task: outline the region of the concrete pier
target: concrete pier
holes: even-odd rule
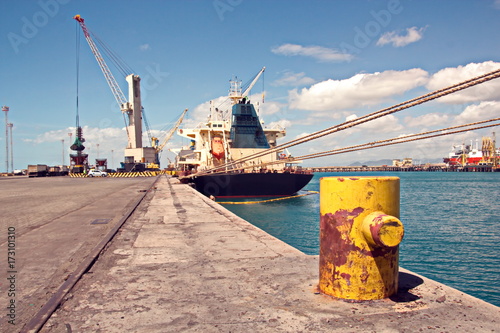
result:
[[[46,178],[13,177],[0,179],[0,264],[0,298],[2,311],[0,313],[0,332],[18,332],[37,312],[83,260],[87,258],[93,249],[124,215],[131,206],[153,182],[154,178],[115,179],[97,178],[79,179],[66,177]],[[7,307],[12,300],[15,306],[13,318],[7,316]],[[6,281],[12,274],[15,278],[12,289]],[[13,242],[7,242],[7,235],[13,229]],[[12,258],[12,268],[7,263],[7,258]],[[13,324],[9,324],[8,320],[13,320]]]
[[[74,331],[113,332],[237,332],[362,331],[366,332],[465,331],[496,331],[500,326],[500,309],[453,289],[403,270],[399,293],[394,299],[359,303],[349,303],[316,293],[318,278],[318,257],[304,254],[260,230],[197,193],[189,187],[163,177],[157,185],[157,189],[124,228],[92,269],[86,274],[64,304],[48,322],[42,332],[60,332],[69,327]]]
[[[360,302],[347,302],[317,293],[318,275],[318,257],[306,255],[248,223],[175,179],[161,176],[151,191],[92,266],[65,298],[63,303],[42,328],[42,332],[303,332],[496,332],[500,326],[500,308],[408,271],[400,269],[399,293],[390,299]],[[2,317],[2,332],[16,332],[6,324]],[[43,266],[45,262],[41,257],[37,265]]]

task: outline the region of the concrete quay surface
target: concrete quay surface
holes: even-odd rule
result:
[[[18,332],[30,320],[67,278],[89,255],[93,249],[116,224],[154,182],[155,178],[138,178],[130,179],[50,177],[37,178],[19,177],[0,178],[0,302],[2,311],[0,311],[0,332]],[[12,300],[15,304],[15,317],[9,317],[10,312],[7,308]],[[7,237],[8,231],[13,231],[14,241],[8,246]],[[13,275],[15,279],[7,280]]]
[[[176,180],[162,175],[156,185],[156,190],[151,192],[90,269],[67,296],[64,302],[46,323],[40,332],[299,332],[500,332],[500,308],[404,269],[400,270],[400,288],[398,294],[390,299],[364,302],[347,302],[317,293],[318,273],[318,257],[306,255],[255,227]]]

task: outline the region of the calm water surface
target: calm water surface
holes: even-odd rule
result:
[[[318,191],[320,177],[359,176],[398,176],[401,180],[401,219],[405,228],[405,237],[400,246],[400,266],[455,288],[496,305],[500,307],[500,173],[413,172],[387,173],[364,172],[362,173],[317,173],[305,189]],[[315,255],[319,253],[319,194],[269,203],[246,205],[223,205],[228,209],[274,236],[308,254]]]

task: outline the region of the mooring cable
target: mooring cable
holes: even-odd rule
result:
[[[447,95],[488,81],[500,77],[500,69],[496,70],[444,88],[440,89],[392,106],[366,115],[313,133],[301,138],[295,139],[262,152],[255,153],[245,157],[219,166],[215,168],[211,168],[195,174],[186,177],[191,177],[211,173],[218,173],[218,170],[230,168],[241,169],[236,165],[254,159],[300,144],[314,140],[322,137],[331,134],[389,115],[427,102]]]

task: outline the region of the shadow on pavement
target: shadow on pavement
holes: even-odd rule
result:
[[[388,298],[395,302],[402,303],[411,302],[420,299],[420,297],[416,295],[411,293],[410,290],[420,285],[424,282],[421,278],[415,275],[408,273],[403,272],[399,272],[399,285],[397,294],[394,295]]]

